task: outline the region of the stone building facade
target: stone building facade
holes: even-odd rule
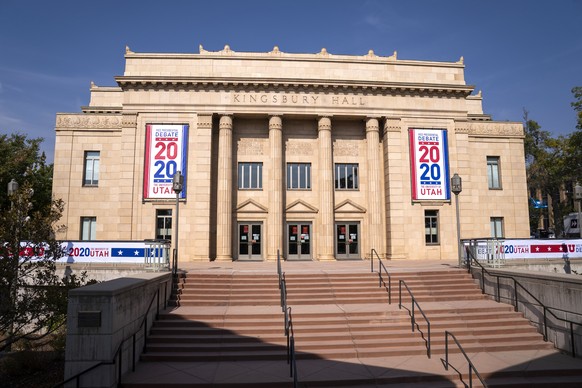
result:
[[[53,194],[66,202],[62,239],[131,240],[179,238],[179,256],[182,261],[219,260],[275,260],[278,251],[288,260],[333,260],[366,258],[373,249],[381,256],[393,259],[451,259],[457,258],[455,196],[450,193],[449,178],[456,172],[463,178],[463,191],[459,194],[461,238],[489,237],[493,234],[519,238],[529,237],[528,206],[523,144],[524,132],[521,123],[493,121],[482,109],[482,95],[465,83],[463,58],[457,62],[413,61],[375,55],[372,51],[362,56],[332,55],[324,49],[318,54],[289,54],[276,48],[266,53],[234,52],[228,46],[214,53],[203,49],[197,54],[136,53],[126,48],[124,75],[115,77],[116,87],[90,86],[91,102],[78,113],[57,113]],[[178,170],[185,176],[184,189],[180,196],[179,236],[175,236],[176,195],[171,190],[171,179]]]

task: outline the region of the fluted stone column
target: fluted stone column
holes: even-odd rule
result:
[[[282,125],[282,120],[280,116],[271,116],[269,120],[269,141],[271,165],[271,170],[268,187],[269,191],[268,237],[267,256],[267,260],[276,260],[278,248],[283,253],[283,160]]]
[[[382,239],[383,230],[382,223],[382,200],[381,169],[380,160],[381,156],[379,148],[380,143],[379,132],[379,123],[377,118],[368,118],[366,121],[367,162],[368,186],[368,223],[370,248],[375,249],[377,253],[383,257],[385,253],[385,249]]]
[[[318,139],[320,179],[319,183],[320,198],[319,221],[320,230],[318,234],[319,261],[323,261],[334,260],[334,180],[332,151],[331,128],[331,121],[330,117],[320,117],[318,120]]]
[[[232,132],[233,124],[231,116],[225,115],[220,118],[219,127],[219,137],[217,191],[217,260],[222,261],[232,261],[232,248],[233,244],[232,237],[232,159]]]

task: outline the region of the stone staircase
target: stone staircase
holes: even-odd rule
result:
[[[472,360],[490,386],[502,387],[557,386],[582,386],[582,364],[553,350],[552,344],[544,342],[533,326],[510,306],[487,299],[466,272],[451,268],[437,270],[392,272],[392,303],[388,304],[388,294],[385,288],[379,286],[378,275],[364,271],[342,272],[304,271],[286,274],[288,303],[291,307],[297,354],[300,386],[344,386],[377,387],[393,385],[404,386],[465,386],[468,382],[466,362],[462,360],[456,347],[450,345],[452,368],[445,372],[442,364],[445,348],[445,330],[453,332],[468,354],[484,361]],[[227,273],[188,273],[183,279],[174,303],[178,307],[160,314],[149,335],[147,353],[141,355],[140,367],[147,369],[159,363],[194,367],[214,363],[235,367],[254,365],[244,376],[218,382],[209,377],[196,383],[187,376],[172,383],[167,379],[157,386],[154,379],[142,380],[135,374],[122,381],[125,387],[181,386],[266,387],[292,387],[286,367],[287,354],[276,274],[235,272]],[[410,319],[411,299],[403,288],[402,308],[398,309],[399,279],[404,280],[430,320],[431,358],[427,357],[428,326],[415,307],[417,325],[413,333]],[[541,364],[534,371],[525,367],[532,363],[532,354],[559,360]],[[343,375],[357,367],[365,367],[365,371]],[[275,377],[272,371],[282,365],[281,376]],[[266,368],[271,372],[255,374],[259,368]],[[555,363],[565,366],[548,368]]]

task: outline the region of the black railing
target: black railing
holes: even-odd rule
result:
[[[431,358],[431,343],[430,322],[418,303],[416,299],[409,288],[404,280],[400,279],[399,282],[399,309],[401,309],[403,305],[402,302],[402,286],[403,284],[411,298],[411,307],[410,311],[412,332],[414,332],[416,326],[421,334],[420,326],[416,323],[415,314],[415,305],[424,318],[427,324],[427,336],[426,340],[427,354],[428,358]]]
[[[122,357],[121,353],[124,345],[128,340],[132,339],[132,371],[135,371],[136,359],[136,337],[143,327],[143,346],[142,353],[147,353],[147,335],[148,317],[154,300],[157,300],[156,320],[159,316],[160,304],[160,288],[158,284],[158,288],[154,294],[143,317],[141,324],[133,334],[125,338],[119,345],[111,361],[101,361],[87,369],[84,370],[56,385],[52,388],[62,387],[70,382],[75,381],[76,387],[80,387],[80,380],[83,375],[101,366],[118,364],[117,373],[117,386],[120,386],[123,368],[122,367]],[[159,284],[164,284],[164,308],[167,308],[167,281]]]
[[[492,274],[475,258],[473,253],[470,249],[466,249],[468,260],[468,272],[472,274],[472,263],[476,264],[481,270],[481,289],[483,294],[485,294],[485,274],[492,277],[496,278],[496,285],[495,300],[501,303],[501,297],[500,292],[501,286],[500,279],[510,279],[513,283],[513,294],[512,303],[515,312],[519,311],[519,289],[523,290],[528,296],[534,300],[537,304],[529,303],[542,309],[543,313],[542,333],[544,341],[548,341],[548,313],[557,320],[563,322],[569,326],[569,330],[571,347],[571,353],[572,357],[576,357],[576,353],[574,325],[582,326],[582,322],[578,322],[557,316],[553,311],[560,311],[569,314],[582,316],[582,314],[546,306],[526,288],[520,283],[513,276],[509,275]],[[524,300],[522,304],[526,303]]]
[[[379,287],[384,286],[388,293],[388,300],[390,305],[392,299],[391,282],[391,277],[380,257],[375,249],[371,249],[371,272],[374,272],[374,259],[376,258],[378,261],[378,265]],[[388,285],[387,287],[383,276],[383,272],[388,279]]]
[[[469,388],[473,388],[473,372],[477,376],[484,388],[487,388],[488,386],[477,370],[474,365],[469,358],[461,345],[454,335],[450,331],[445,331],[445,370],[448,370],[449,366],[449,349],[448,345],[449,341],[449,337],[451,337],[465,358],[468,364],[469,368],[468,378]]]
[[[279,250],[277,250],[277,270],[279,279],[280,299],[281,308],[284,313],[284,330],[287,341],[287,362],[290,367],[290,375],[293,379],[293,387],[298,388],[298,381],[295,348],[295,342],[291,311],[291,307],[287,307],[287,293],[285,273],[282,270],[280,254]]]

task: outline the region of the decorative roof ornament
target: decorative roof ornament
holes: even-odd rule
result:
[[[387,59],[397,60],[397,52],[396,50],[392,53],[394,54]]]
[[[126,54],[130,54],[134,53],[133,50],[132,52],[127,44],[125,48]]]
[[[464,58],[462,55],[457,63],[462,64],[464,64]]]
[[[377,57],[372,49],[371,49],[367,52],[369,53],[365,56],[372,58],[373,58]]]
[[[209,52],[203,48],[202,44],[199,44],[199,53],[201,54],[205,54]]]
[[[91,81],[90,84],[90,88],[92,89],[97,88],[97,85],[93,82],[95,81]]]
[[[221,53],[229,54],[235,52],[233,51],[232,51],[229,45],[225,45],[223,51],[222,49]]]
[[[272,54],[279,54],[281,53],[278,46],[274,46],[273,50],[269,53]]]

